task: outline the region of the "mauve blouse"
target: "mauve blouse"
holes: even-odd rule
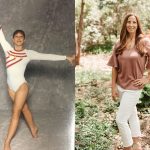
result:
[[[147,53],[146,56],[141,56],[138,52],[136,48],[130,49],[132,50],[125,49],[124,52],[120,55],[116,56],[115,51],[115,49],[118,44],[116,43],[113,49],[113,53],[108,62],[108,65],[113,67],[117,68],[117,73],[118,71],[117,78],[117,84],[123,88],[129,90],[136,90],[141,89],[141,87],[135,86],[134,87],[133,81],[137,79],[141,79],[143,76],[144,70],[146,69],[150,69],[150,40],[148,37],[144,37],[146,38],[141,39],[140,43],[145,49]]]

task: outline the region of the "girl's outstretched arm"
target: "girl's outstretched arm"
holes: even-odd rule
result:
[[[2,26],[0,24],[0,43],[4,51],[5,52],[11,49],[12,49],[12,47],[7,41],[5,38],[4,34],[2,30]]]
[[[32,60],[43,60],[58,61],[67,60],[71,63],[73,64],[75,60],[75,56],[74,55],[72,56],[56,55],[57,54],[46,54],[37,52],[33,50],[27,50],[27,54],[31,61]]]

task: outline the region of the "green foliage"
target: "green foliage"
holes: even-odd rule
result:
[[[113,140],[115,136],[118,132],[118,128],[116,123],[115,120],[115,114],[118,108],[119,104],[117,101],[116,103],[111,100],[111,88],[105,83],[109,81],[110,81],[111,75],[103,72],[81,71],[76,71],[76,97],[75,108],[76,120],[75,147],[76,150],[113,150]],[[143,90],[141,98],[141,103],[137,106],[139,107],[141,112],[146,114],[150,113],[149,109],[150,103],[150,85],[146,85]]]
[[[100,122],[97,120],[93,118],[89,118],[86,123],[86,125],[81,126],[80,130],[76,134],[76,139],[77,139],[81,142],[77,144],[76,145],[76,149],[79,150],[108,150],[112,150],[111,145],[112,144],[110,139],[114,136],[113,135],[114,130],[112,130],[111,124],[109,124],[106,122]]]
[[[78,128],[78,131],[76,131],[76,149],[79,150],[102,150],[111,149],[112,142],[111,139],[112,138],[114,133],[115,133],[115,129],[112,128],[112,124],[110,122],[106,121],[104,121],[100,122],[98,119],[98,106],[94,104],[91,103],[90,100],[84,99],[86,100],[81,99],[83,100],[78,100],[76,103],[76,128]]]
[[[91,45],[90,46],[86,48],[85,52],[92,52],[94,54],[98,54],[102,52],[106,53],[111,51],[112,49],[113,44],[112,41],[107,41],[103,44]]]
[[[116,126],[115,122],[112,123],[107,117],[101,120],[99,118],[105,109],[100,106],[99,107],[100,102],[105,101],[105,105],[109,105],[107,108],[108,112],[111,109],[112,112],[113,107],[115,109],[116,107],[112,105],[110,99],[110,95],[106,94],[110,89],[106,89],[105,87],[100,87],[101,85],[102,84],[109,80],[110,80],[110,75],[98,72],[86,71],[82,71],[84,72],[76,72],[76,88],[80,89],[81,88],[85,87],[83,93],[81,93],[82,97],[83,98],[80,98],[76,99],[75,107],[76,113],[76,147],[75,145],[76,150],[112,150],[112,139],[114,135],[116,132]]]
[[[81,101],[75,104],[76,110],[76,114],[79,114],[77,115],[78,119],[81,119],[85,117],[85,103],[84,103]]]
[[[150,12],[150,5],[149,1],[145,0],[93,0],[85,0],[84,19],[84,27],[83,32],[82,47],[81,47],[83,51],[95,53],[96,54],[102,51],[106,52],[111,50],[111,48],[115,41],[117,40],[119,36],[122,23],[124,17],[127,13],[132,12],[138,15],[141,21],[142,27],[145,32],[147,32],[150,28],[150,15],[146,12]],[[80,6],[81,0],[76,0],[76,27],[78,27],[78,24],[80,12]]]
[[[109,101],[111,100],[105,102],[106,106],[106,107],[103,112],[106,113],[107,112],[111,113],[115,112],[115,111],[119,105],[119,103],[113,103]]]
[[[140,100],[142,102],[137,105],[139,109],[140,108],[146,108],[150,107],[150,84],[147,84],[144,88],[142,92]]]
[[[86,84],[93,80],[100,80],[101,78],[101,73],[97,73],[90,71],[79,71],[77,72],[76,70],[76,80],[75,78],[76,82],[76,86],[78,84],[83,85],[81,84]],[[106,75],[107,78],[110,78],[108,77],[110,76]]]

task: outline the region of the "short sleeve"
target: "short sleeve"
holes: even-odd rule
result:
[[[146,54],[146,64],[145,65],[146,69],[150,69],[150,38],[148,37],[144,37],[142,40],[141,38],[140,45],[143,49],[145,53],[146,51],[147,56]]]
[[[109,66],[117,68],[119,67],[117,57],[115,52],[115,48],[116,48],[118,44],[117,45],[118,41],[113,47],[113,51],[111,56],[107,64]]]

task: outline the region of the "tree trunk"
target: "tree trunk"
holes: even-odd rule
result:
[[[76,39],[76,64],[79,65],[80,63],[81,48],[82,35],[83,29],[83,22],[84,8],[84,4],[85,4],[84,0],[81,0],[81,11],[79,21],[79,25],[77,30]]]

